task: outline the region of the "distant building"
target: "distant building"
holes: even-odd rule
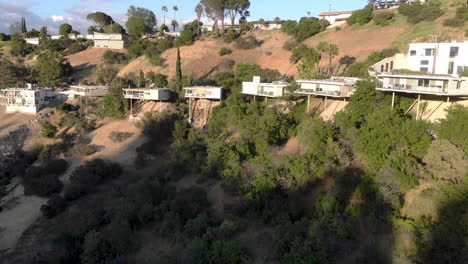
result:
[[[93,37],[94,43],[94,47],[101,48],[119,49],[123,49],[124,48],[124,44],[125,38],[124,40],[124,35],[119,33],[104,33],[94,32]]]
[[[351,16],[354,11],[335,11],[331,12],[323,12],[319,14],[320,19],[324,19],[329,21],[331,25],[341,21],[346,21],[347,18]]]
[[[42,88],[33,88],[31,84],[28,84],[28,88],[8,88],[0,90],[0,104],[6,106],[6,112],[36,113],[46,105],[50,103],[56,95],[55,92],[50,89]]]
[[[193,87],[187,87],[183,88],[185,91],[185,98],[187,98],[192,99],[190,98],[199,99],[200,99],[222,100],[222,87],[206,86],[197,86]]]
[[[171,94],[169,89],[165,88],[129,88],[127,89],[123,89],[124,95],[123,93],[124,98],[129,99],[148,100],[161,101],[165,101],[170,99]]]
[[[253,25],[253,29],[256,30],[268,30],[281,29],[281,23],[278,23],[278,24],[273,21],[266,21],[263,23],[258,22],[260,21],[251,21],[253,22],[249,22]]]
[[[39,45],[40,43],[40,39],[38,38],[25,38],[25,42],[28,44],[35,45]]]
[[[427,2],[429,0],[376,0],[374,3],[374,10],[376,10],[391,9],[396,8],[402,4],[410,4],[418,2],[423,3]]]
[[[408,58],[406,54],[400,53],[398,53],[393,56],[388,58],[386,58],[378,62],[371,67],[371,72],[375,75],[379,75],[375,73],[386,73],[401,69],[408,69]]]
[[[81,96],[86,97],[84,96],[91,97],[101,97],[107,95],[108,91],[108,87],[106,86],[99,86],[79,85],[72,85],[74,86],[70,86],[69,93],[70,94],[77,96]]]
[[[270,83],[260,83],[260,76],[254,76],[252,82],[242,82],[242,93],[245,94],[257,96],[269,97],[273,98],[280,97],[284,96],[286,92],[285,88],[290,84],[281,81]]]

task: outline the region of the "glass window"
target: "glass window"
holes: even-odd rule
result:
[[[433,54],[433,49],[425,49],[425,56],[432,56]]]
[[[426,67],[421,67],[420,70],[422,72],[428,72],[428,68]]]
[[[420,64],[421,62],[421,65],[429,65],[429,61],[427,60],[421,60]]]
[[[422,86],[427,87],[429,86],[429,83],[430,81],[426,79],[419,79],[418,82],[418,86]]]
[[[415,56],[416,54],[416,50],[411,50],[410,52],[410,56]]]
[[[450,47],[450,57],[454,57],[458,56],[459,47]]]
[[[391,72],[393,69],[393,65],[394,67],[393,62],[392,60],[390,63],[390,68]]]
[[[448,74],[452,74],[454,70],[454,62],[449,62],[448,69]]]
[[[382,63],[381,68],[381,72],[384,72],[384,65]]]
[[[455,74],[461,74],[463,70],[463,66],[458,66],[457,69],[457,73]]]

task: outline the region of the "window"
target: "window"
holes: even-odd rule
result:
[[[458,56],[459,47],[450,47],[450,57],[454,57]]]
[[[433,49],[425,49],[425,56],[432,56],[433,54]]]
[[[390,69],[392,72],[393,68],[393,61],[391,61],[390,64]]]
[[[452,74],[454,70],[454,62],[449,62],[448,69],[448,74]]]
[[[429,82],[431,82],[427,79],[419,79],[418,82],[418,86],[422,86],[427,87],[429,86]]]
[[[457,85],[456,89],[460,89],[462,81],[458,81],[457,84]]]
[[[458,65],[456,74],[461,74],[463,71],[463,66],[459,66]]]
[[[416,56],[416,50],[411,50],[410,52],[410,56]]]
[[[381,72],[384,72],[384,65],[382,63],[381,68]]]
[[[428,68],[426,67],[421,67],[420,70],[422,72],[428,72]]]
[[[429,65],[429,61],[427,60],[421,60],[420,64],[421,62],[421,65]]]

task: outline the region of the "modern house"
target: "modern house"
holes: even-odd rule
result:
[[[39,45],[40,44],[40,40],[37,36],[37,38],[26,38],[24,39],[27,44],[35,45]]]
[[[195,86],[193,87],[187,87],[183,88],[185,91],[185,98],[194,99],[199,99],[218,100],[222,100],[222,87],[206,86]]]
[[[468,41],[463,42],[439,43],[412,43],[409,45],[408,60],[408,69],[415,71],[419,71],[434,74],[441,74],[458,75],[463,71],[465,67],[468,67]]]
[[[72,85],[69,90],[69,94],[76,96],[80,96],[87,97],[85,96],[94,97],[101,97],[107,95],[108,91],[108,87],[106,86],[99,86],[79,85]]]
[[[123,49],[124,47],[124,43],[125,39],[123,34],[113,33],[102,33],[94,32],[93,37],[94,43],[94,47],[101,48],[119,49]]]
[[[0,90],[0,104],[6,106],[6,112],[15,112],[32,113],[36,113],[44,106],[48,104],[52,101],[55,96],[55,92],[50,89],[40,88],[33,88],[31,84],[28,84],[28,88],[8,88]]]
[[[371,67],[370,71],[374,73],[374,75],[379,75],[375,73],[385,73],[392,72],[395,70],[404,69],[408,69],[408,58],[406,54],[401,53],[397,53],[391,57],[386,58],[378,62],[372,66]]]
[[[361,79],[349,77],[340,77],[334,76],[329,79],[300,80],[295,81],[302,86],[294,92],[297,94],[329,97],[340,98],[348,98],[352,95],[354,86],[356,82]]]
[[[346,21],[347,18],[351,16],[354,11],[334,11],[332,12],[323,12],[319,14],[320,19],[324,19],[329,21],[331,23],[329,24],[334,24],[338,22],[345,21]]]
[[[300,80],[296,81],[301,87],[293,93],[304,96],[307,96],[307,106],[306,111],[310,111],[311,107],[311,96],[320,98],[318,105],[315,105],[315,109],[320,111],[320,115],[326,120],[331,120],[336,112],[341,111],[347,104],[346,99],[352,95],[354,90],[354,86],[359,79],[358,78],[344,77],[335,77],[335,76],[328,79]]]
[[[160,101],[165,101],[170,99],[171,95],[170,90],[166,88],[129,88],[127,89],[123,89],[124,95],[123,93],[124,98],[129,99],[147,100]]]
[[[272,98],[276,98],[284,96],[287,91],[285,89],[289,84],[285,82],[280,81],[271,83],[260,83],[260,76],[254,76],[252,82],[242,82],[242,92],[240,93],[256,96],[268,97]]]
[[[383,91],[392,93],[392,108],[394,107],[395,97],[395,93],[398,93],[417,96],[414,102],[406,112],[409,112],[412,108],[416,106],[416,119],[420,119],[424,113],[425,120],[436,121],[435,116],[443,117],[445,114],[444,107],[441,106],[445,103],[445,97],[447,105],[451,102],[449,101],[464,100],[468,97],[468,77],[456,77],[452,75],[445,74],[426,74],[404,73],[394,73],[392,74],[382,74],[382,86],[376,89]],[[420,107],[422,95],[425,97],[426,103],[423,109]],[[442,112],[442,114],[437,115],[436,112]]]
[[[427,0],[378,0],[374,1],[374,10],[380,10],[391,9],[396,8],[402,4],[409,4],[418,2],[423,3],[427,2]]]

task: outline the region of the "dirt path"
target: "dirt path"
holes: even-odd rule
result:
[[[414,188],[406,193],[404,199],[404,205],[401,210],[402,215],[408,215],[411,213],[410,211],[413,205],[417,200],[423,191],[424,191],[431,188],[435,184],[431,183],[424,183]]]

